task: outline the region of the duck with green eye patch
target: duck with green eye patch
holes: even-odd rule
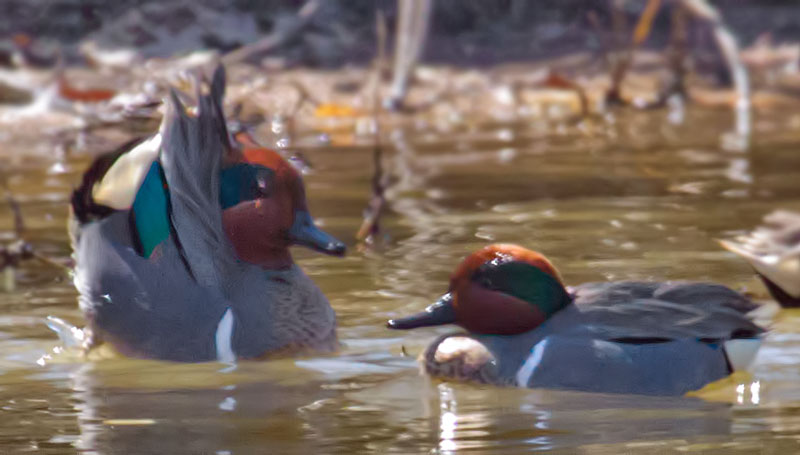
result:
[[[698,282],[642,282],[634,281],[587,283],[567,289],[554,266],[541,254],[515,245],[495,244],[479,250],[465,258],[452,275],[447,293],[420,313],[388,321],[388,328],[404,330],[449,324],[462,326],[467,332],[445,334],[436,338],[420,357],[425,370],[435,377],[500,385],[567,389],[596,392],[659,395],[679,395],[701,388],[738,370],[747,368],[754,358],[765,330],[754,322],[751,312],[758,307],[746,297],[722,285]]]

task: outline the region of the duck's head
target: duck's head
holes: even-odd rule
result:
[[[220,200],[223,211],[223,224],[226,234],[240,259],[270,269],[287,268],[292,262],[288,249],[292,245],[302,245],[323,253],[338,256],[344,255],[346,248],[344,244],[315,226],[307,205],[304,185],[301,176],[290,163],[274,151],[251,144],[243,144],[240,160],[224,169],[221,176]]]
[[[473,333],[510,335],[525,332],[534,329],[555,313],[570,303],[572,299],[566,290],[556,269],[543,255],[516,245],[506,244],[494,244],[476,251],[463,260],[451,277],[448,292],[422,312],[404,318],[389,320],[387,326],[394,329],[406,329],[447,324],[458,324]]]

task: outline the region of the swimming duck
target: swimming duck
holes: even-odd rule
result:
[[[774,299],[783,307],[800,307],[800,213],[783,210],[777,210],[764,217],[764,225],[759,227],[749,234],[740,236],[733,240],[720,240],[721,245],[730,251],[739,255],[747,260],[753,267]]]
[[[72,197],[71,235],[76,263],[74,280],[79,293],[79,304],[88,323],[88,347],[105,341],[127,356],[180,361],[230,361],[309,349],[327,351],[338,348],[335,313],[318,287],[293,261],[288,247],[300,244],[326,254],[342,256],[346,246],[315,226],[308,209],[302,179],[287,161],[271,150],[252,147],[243,151],[230,138],[221,107],[225,82],[224,72],[220,66],[204,94],[198,89],[196,114],[189,113],[173,90],[158,134],[130,143],[93,161]]]
[[[467,332],[439,336],[421,355],[424,368],[431,376],[499,385],[569,389],[598,392],[661,395],[679,395],[697,389],[747,366],[755,356],[763,330],[746,316],[756,306],[744,296],[722,285],[696,282],[641,282],[635,281],[588,283],[567,289],[555,267],[541,254],[516,245],[496,244],[481,249],[465,258],[452,275],[448,292],[421,313],[387,322],[390,329],[403,329],[450,324],[462,326]]]

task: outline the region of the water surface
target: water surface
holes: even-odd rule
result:
[[[714,240],[756,225],[764,214],[777,207],[800,209],[800,114],[781,113],[757,118],[749,151],[726,151],[720,136],[732,122],[726,111],[690,111],[682,125],[671,125],[665,113],[623,113],[573,124],[533,120],[481,125],[417,125],[385,131],[385,166],[393,176],[382,234],[371,248],[352,240],[369,194],[372,167],[370,146],[345,143],[304,149],[314,169],[306,178],[312,211],[326,229],[350,245],[346,259],[324,257],[297,248],[296,259],[328,296],[339,317],[342,350],[338,355],[241,364],[234,369],[218,364],[185,365],[117,358],[81,361],[58,352],[58,342],[42,321],[49,314],[80,324],[72,281],[59,270],[28,261],[18,273],[18,289],[0,296],[0,451],[7,453],[420,453],[553,451],[563,453],[791,453],[800,450],[800,313],[788,311],[777,314],[773,330],[750,375],[738,375],[692,397],[660,398],[544,390],[522,390],[437,382],[420,375],[415,358],[431,339],[454,328],[435,328],[396,333],[383,327],[386,319],[421,309],[445,291],[448,275],[463,256],[489,242],[516,242],[543,252],[559,267],[566,282],[626,279],[710,279],[767,298],[746,264],[718,247]],[[29,239],[40,252],[62,259],[70,255],[65,223],[69,192],[92,157],[81,153],[61,154],[47,144],[7,145],[0,155],[0,168],[22,205]],[[9,209],[0,206],[0,242],[12,238]]]

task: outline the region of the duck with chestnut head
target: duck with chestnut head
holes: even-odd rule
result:
[[[79,303],[88,322],[88,346],[107,341],[120,352],[129,356],[180,361],[235,360],[308,350],[333,351],[337,346],[335,314],[326,297],[292,260],[290,246],[303,245],[325,254],[342,256],[346,246],[315,226],[308,209],[302,178],[287,161],[273,151],[252,146],[243,147],[231,140],[222,111],[225,78],[221,66],[206,88],[199,83],[197,109],[186,109],[174,91],[167,103],[167,112],[157,135],[130,144],[97,159],[85,173],[81,185],[73,192],[71,231],[76,266],[74,280],[80,293]]]
[[[567,288],[553,265],[542,254],[514,245],[495,243],[468,256],[453,272],[447,293],[421,313],[388,321],[388,328],[404,329],[451,324],[460,325],[467,332],[441,335],[422,354],[421,359],[427,373],[440,378],[523,387],[555,388],[597,392],[660,395],[680,395],[727,376],[735,370],[746,368],[754,357],[764,331],[747,316],[756,306],[744,296],[722,285],[696,282],[644,282],[634,281],[589,283]]]

